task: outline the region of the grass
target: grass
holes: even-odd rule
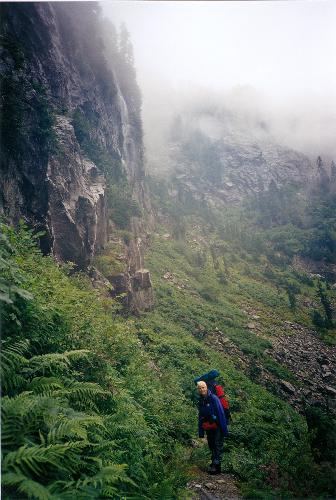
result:
[[[270,282],[263,277],[259,263],[248,264],[253,271],[253,278],[245,275],[242,258],[227,251],[224,256],[227,279],[223,285],[218,281],[218,263],[214,266],[207,244],[201,243],[193,246],[161,236],[168,231],[164,227],[153,238],[147,257],[146,266],[151,269],[156,299],[156,309],[135,321],[139,337],[161,373],[173,370],[181,381],[185,396],[195,402],[192,378],[202,372],[215,367],[220,371],[222,380],[231,403],[234,419],[231,429],[231,438],[225,443],[224,469],[235,474],[240,479],[242,490],[247,497],[272,498],[283,495],[293,496],[298,484],[294,486],[290,477],[300,476],[300,490],[312,493],[314,487],[306,469],[315,470],[310,458],[307,429],[304,419],[293,411],[289,405],[255,383],[235,367],[233,358],[204,342],[208,334],[218,328],[246,355],[252,360],[258,359],[267,370],[277,377],[296,384],[295,376],[286,368],[269,357],[264,351],[270,347],[275,324],[282,325],[284,320],[298,321],[303,311],[289,311],[286,295]],[[246,307],[256,311],[261,331],[256,333],[246,329],[247,322]],[[205,466],[207,449],[201,448],[192,453],[190,466]],[[278,483],[274,489],[266,485],[273,462],[277,464]],[[287,425],[296,437],[295,445],[282,434]],[[197,245],[203,256],[201,265],[195,265],[195,249]],[[200,239],[199,234],[186,233],[189,240]]]
[[[192,247],[182,242],[164,238],[159,233],[154,236],[147,257],[146,266],[151,269],[156,299],[156,309],[138,317],[120,318],[117,303],[100,294],[83,274],[73,275],[69,266],[59,266],[49,257],[43,257],[29,241],[29,237],[22,228],[18,234],[9,229],[10,246],[16,250],[9,251],[11,265],[19,277],[20,286],[34,295],[31,301],[18,300],[14,309],[10,305],[6,319],[6,338],[29,338],[38,352],[56,352],[89,347],[95,357],[91,367],[84,373],[86,381],[98,383],[112,394],[111,402],[101,407],[114,444],[108,452],[109,461],[119,465],[127,465],[127,475],[137,486],[137,494],[145,498],[183,498],[191,468],[205,463],[207,448],[190,453],[191,439],[197,438],[197,397],[192,378],[212,368],[219,370],[233,413],[230,437],[225,443],[224,470],[238,476],[244,496],[261,498],[294,497],[299,494],[330,495],[330,483],[314,461],[310,446],[310,437],[305,419],[278,397],[259,385],[235,366],[235,360],[204,340],[218,328],[251,360],[258,360],[277,376],[293,382],[292,374],[283,367],[269,358],[265,352],[272,339],[270,328],[272,317],[281,323],[286,317],[284,296],[276,293],[276,287],[262,278],[258,263],[249,263],[253,278],[246,278],[242,257],[226,244],[223,255],[211,255],[211,239],[201,240],[198,232],[187,235],[201,241]],[[248,319],[245,311],[249,308],[259,315],[260,332],[249,331],[246,327]],[[111,267],[120,249],[118,245],[106,251]],[[277,472],[277,483],[270,488],[269,483],[274,464]],[[135,494],[130,484],[122,493]]]

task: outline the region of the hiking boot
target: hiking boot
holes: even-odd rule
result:
[[[207,473],[210,474],[215,474],[216,468],[217,467],[213,464],[211,464],[207,469]]]
[[[207,472],[211,475],[216,475],[221,473],[221,465],[219,464],[212,464],[209,468]]]

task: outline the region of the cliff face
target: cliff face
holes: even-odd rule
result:
[[[82,156],[69,118],[62,116],[56,116],[56,122],[54,128],[59,150],[51,155],[48,161],[46,176],[48,195],[48,226],[50,233],[53,254],[62,260],[72,261],[84,268],[92,256],[104,246],[108,237],[108,224],[105,195],[106,184],[104,176],[93,162]]]
[[[271,184],[281,187],[286,184],[307,185],[313,174],[314,168],[307,156],[280,143],[272,133],[272,129],[257,113],[222,107],[220,103],[216,109],[206,103],[194,104],[172,120],[169,138],[165,138],[167,146],[165,154],[167,170],[171,177],[172,195],[182,200],[192,198],[219,208],[226,204],[238,203],[246,197],[268,189]]]
[[[84,270],[121,229],[128,230],[126,255],[121,272],[127,285],[122,291],[128,295],[127,303],[132,308],[150,308],[153,301],[149,273],[141,268],[143,245],[150,225],[150,204],[144,183],[142,129],[140,114],[140,97],[132,67],[125,54],[120,52],[115,41],[110,40],[112,48],[107,50],[109,29],[114,33],[113,25],[105,26],[96,3],[54,3],[2,4],[2,34],[3,44],[1,61],[2,89],[2,148],[0,190],[0,210],[10,222],[15,223],[23,217],[29,225],[46,232],[41,241],[42,249],[62,261],[70,260]],[[147,280],[138,282],[139,273],[147,276]],[[119,226],[114,216],[119,213]],[[147,213],[147,223],[142,222]]]

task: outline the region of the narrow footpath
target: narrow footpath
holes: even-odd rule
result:
[[[191,500],[240,500],[242,497],[236,484],[236,480],[234,476],[230,474],[224,473],[218,475],[212,476],[198,468],[195,468],[195,476],[198,479],[192,480],[188,483],[188,488],[192,493]]]

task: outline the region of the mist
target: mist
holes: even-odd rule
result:
[[[130,32],[138,80],[143,97],[143,116],[146,146],[149,158],[163,154],[162,148],[172,120],[176,114],[185,113],[188,108],[203,105],[228,109],[243,119],[265,122],[268,130],[279,142],[314,157],[319,154],[332,158],[336,156],[336,36],[335,32],[336,6],[333,1],[259,2],[124,2],[103,2],[104,13],[117,26],[124,22]]]

